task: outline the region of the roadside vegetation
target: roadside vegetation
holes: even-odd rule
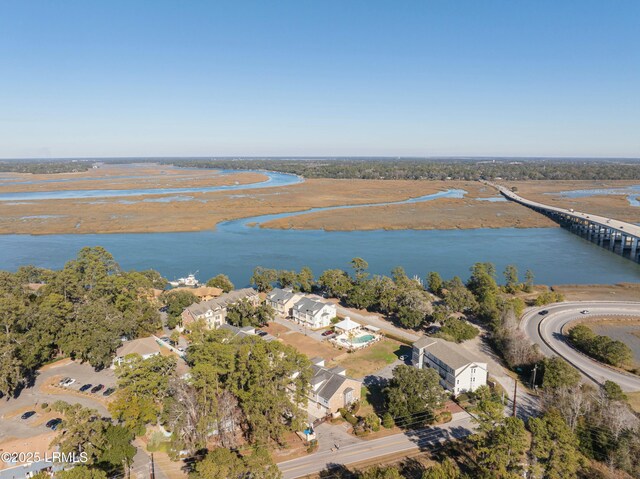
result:
[[[614,366],[622,368],[628,367],[632,364],[633,358],[633,352],[630,347],[621,341],[612,339],[604,335],[597,335],[586,325],[579,324],[575,326],[569,331],[568,338],[571,344],[582,352],[599,361]]]

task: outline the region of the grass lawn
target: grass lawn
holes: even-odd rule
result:
[[[411,354],[411,349],[407,346],[395,340],[386,338],[371,346],[352,353],[345,353],[334,359],[335,364],[345,367],[349,376],[356,378],[361,378],[369,374],[373,373],[394,362],[401,356]]]
[[[345,353],[334,347],[326,341],[320,342],[310,337],[297,332],[288,332],[279,336],[284,343],[294,347],[295,349],[304,354],[309,358],[318,357],[324,358],[328,362],[342,356]]]
[[[625,394],[628,396],[628,402],[632,409],[635,411],[640,413],[640,391],[636,391],[638,392],[629,392]]]

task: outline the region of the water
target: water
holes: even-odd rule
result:
[[[640,365],[640,322],[617,323],[601,322],[603,323],[591,324],[587,324],[596,334],[608,336],[615,340],[621,341],[628,345],[632,350],[636,364]]]
[[[372,335],[369,334],[365,335],[356,337],[351,340],[351,343],[358,344],[366,343],[376,338]]]
[[[637,197],[640,197],[640,185],[632,185],[627,187],[619,188],[586,189],[580,190],[563,191],[556,193],[544,193],[548,195],[557,195],[568,198],[577,198],[593,196],[608,195],[626,195],[628,201],[631,206],[640,207],[640,202]]]
[[[228,274],[237,286],[247,285],[254,266],[296,270],[309,265],[317,275],[323,270],[333,268],[348,268],[351,258],[358,256],[368,260],[371,273],[387,274],[396,266],[403,266],[411,277],[415,274],[423,277],[431,270],[439,271],[446,278],[456,275],[466,278],[473,263],[480,261],[492,261],[501,272],[507,264],[515,264],[522,273],[529,268],[535,273],[537,282],[548,284],[608,284],[640,281],[640,265],[616,255],[561,228],[522,229],[427,230],[325,232],[301,230],[277,230],[245,227],[240,220],[221,225],[216,231],[169,233],[79,235],[47,235],[43,236],[11,235],[0,236],[0,269],[13,270],[22,265],[30,264],[50,268],[60,268],[84,246],[102,245],[109,250],[125,270],[155,268],[171,280],[198,271],[198,278],[205,280],[219,273]]]
[[[127,197],[145,195],[159,195],[163,194],[180,195],[186,193],[193,193],[222,191],[245,190],[269,187],[285,186],[303,182],[302,178],[291,174],[268,172],[268,179],[264,181],[250,184],[243,184],[220,186],[185,188],[150,188],[119,190],[83,190],[20,192],[4,193],[0,194],[0,201],[11,201],[67,199],[122,197]],[[222,175],[237,173],[237,170],[220,170]],[[266,172],[248,170],[246,171],[267,174]]]

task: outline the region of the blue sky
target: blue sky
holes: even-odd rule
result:
[[[144,1],[0,0],[0,157],[294,155],[457,156],[640,156],[640,2],[636,0],[374,1],[325,0],[267,1]]]

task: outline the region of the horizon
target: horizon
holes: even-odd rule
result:
[[[0,158],[228,157],[505,157],[638,158],[640,153],[640,59],[634,52],[640,48],[639,3],[629,0],[608,4],[588,0],[579,4],[543,1],[528,5],[509,2],[417,2],[400,5],[379,1],[300,3],[223,2],[183,5],[172,1],[146,2],[118,0],[104,4],[72,2],[54,3],[38,0],[5,4],[0,22],[4,40],[0,46],[0,59],[10,74],[0,77]]]

